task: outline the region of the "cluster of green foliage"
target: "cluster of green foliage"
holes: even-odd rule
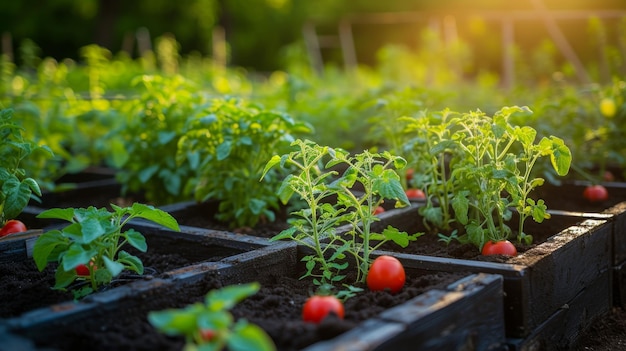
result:
[[[402,119],[406,124],[406,134],[413,136],[407,142],[404,150],[409,155],[409,165],[416,171],[413,179],[414,185],[425,190],[428,197],[425,205],[419,208],[426,224],[435,230],[453,232],[449,238],[439,233],[443,240],[448,241],[453,237],[463,242],[469,242],[481,248],[486,241],[506,240],[512,232],[507,222],[512,218],[514,209],[518,212],[517,239],[528,243],[532,241],[532,236],[524,234],[523,226],[529,216],[539,223],[550,217],[543,200],[530,198],[531,191],[544,183],[544,179],[536,176],[535,164],[542,157],[549,157],[553,170],[560,176],[567,175],[571,162],[571,152],[562,139],[554,136],[545,136],[536,144],[537,131],[529,126],[518,126],[509,122],[512,116],[529,116],[533,113],[526,107],[513,106],[500,109],[492,117],[480,111],[457,113],[448,110],[437,113],[426,114],[416,118],[407,117]]]
[[[205,298],[204,303],[199,302],[180,309],[171,309],[160,311],[153,311],[148,314],[148,321],[157,329],[167,335],[176,336],[184,336],[186,341],[184,351],[221,350],[227,348],[234,351],[254,350],[265,351],[276,350],[273,342],[263,329],[254,324],[250,323],[245,319],[235,320],[229,310],[242,300],[256,293],[260,287],[257,282],[239,285],[233,285],[210,291]]]
[[[127,244],[142,252],[146,252],[147,246],[144,236],[134,229],[125,229],[126,224],[134,218],[142,218],[158,224],[170,229],[179,231],[179,227],[175,219],[167,213],[151,206],[135,203],[130,207],[122,208],[111,204],[113,212],[103,208],[57,208],[47,210],[39,214],[37,218],[60,219],[71,223],[61,229],[52,229],[38,237],[33,248],[33,258],[40,272],[51,262],[57,263],[54,289],[64,290],[69,287],[77,298],[85,296],[108,284],[124,270],[129,270],[141,275],[144,270],[142,260],[121,248]],[[76,269],[80,264],[88,267],[89,273],[88,277],[81,276]],[[86,280],[88,285],[69,286],[77,280]]]
[[[8,220],[16,218],[24,209],[33,195],[41,196],[41,190],[36,180],[28,176],[23,168],[21,168],[21,164],[26,157],[36,152],[43,152],[49,155],[49,149],[44,146],[39,146],[35,144],[30,140],[24,138],[21,127],[12,120],[14,112],[10,109],[4,109],[0,111],[0,225],[2,225]]]
[[[218,219],[234,227],[255,226],[259,220],[275,221],[275,212],[279,210],[279,201],[276,192],[284,176],[276,170],[265,174],[266,183],[259,183],[266,162],[274,153],[286,151],[296,135],[309,133],[310,129],[306,124],[296,122],[287,114],[263,109],[235,99],[225,100],[215,99],[202,108],[197,118],[188,120],[184,129],[186,133],[178,140],[177,165],[188,165],[195,171],[194,182],[194,194],[197,201],[219,200]]]

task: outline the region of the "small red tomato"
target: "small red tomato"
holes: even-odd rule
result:
[[[76,267],[76,274],[79,276],[90,276],[90,271],[86,264],[81,264]],[[95,265],[94,261],[90,261],[89,264],[89,265],[93,271],[96,271],[97,269],[97,265]]]
[[[425,194],[422,190],[413,188],[409,189],[408,189],[405,191],[406,195],[409,200],[422,200],[426,198]]]
[[[214,330],[210,329],[201,329],[200,332],[200,336],[203,341],[207,341],[208,342],[214,339],[216,334]]]
[[[372,214],[377,215],[381,213],[385,212],[385,208],[381,206],[377,206]]]
[[[344,306],[340,300],[334,296],[330,295],[326,296],[319,295],[315,295],[308,298],[303,307],[302,314],[303,320],[306,322],[319,323],[332,312],[342,319],[344,318]]]
[[[0,230],[0,237],[3,237],[10,234],[27,231],[27,228],[24,223],[18,220],[10,220],[5,223],[5,224]]]
[[[607,189],[601,185],[591,185],[586,187],[582,194],[584,198],[591,202],[601,202],[607,200],[609,196]]]
[[[90,276],[90,272],[88,267],[84,264],[81,264],[77,266],[75,270],[76,270],[76,274],[79,276]]]
[[[507,240],[497,241],[498,242],[491,241],[487,241],[484,245],[481,252],[483,256],[493,255],[516,256],[517,254],[517,250],[515,246],[511,242]]]
[[[394,257],[385,255],[383,255],[376,258],[370,268],[366,280],[369,289],[373,291],[381,291],[387,289],[389,289],[393,294],[401,290],[405,283],[405,271],[400,261]]]
[[[407,169],[406,174],[406,179],[407,181],[411,181],[413,178],[414,174],[414,170],[412,168],[408,168],[410,169]]]
[[[615,181],[615,177],[612,172],[607,170],[607,171],[604,172],[603,179],[608,182],[612,182]]]

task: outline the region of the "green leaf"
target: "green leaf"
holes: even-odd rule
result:
[[[291,227],[282,231],[278,234],[274,236],[269,240],[272,241],[276,241],[286,239],[291,239],[293,238],[293,234],[296,232],[297,228],[295,227]]]
[[[123,250],[121,250],[118,255],[118,262],[126,266],[126,268],[137,273],[137,274],[142,275],[144,271],[144,267],[142,261],[138,257],[134,256]]]
[[[203,305],[200,303],[196,303],[182,310],[176,309],[168,309],[161,311],[152,311],[148,313],[148,320],[150,324],[162,332],[170,336],[185,335],[191,335],[197,328],[197,314],[202,311]]]
[[[217,161],[221,161],[225,159],[230,155],[232,147],[232,142],[228,140],[226,140],[217,147]]]
[[[4,217],[12,219],[17,217],[28,203],[32,192],[29,182],[21,182],[21,184],[17,178],[9,178],[2,186],[2,191],[6,196],[3,209]]]
[[[75,210],[72,208],[55,208],[46,210],[38,214],[36,218],[49,219],[60,219],[72,222],[74,217]]]
[[[74,269],[72,269],[68,271],[66,271],[62,269],[57,269],[55,273],[55,282],[54,289],[61,289],[65,288],[74,282],[76,278],[76,274]]]
[[[402,232],[398,230],[398,229],[391,226],[388,226],[388,227],[384,229],[382,233],[384,237],[390,240],[391,240],[398,245],[403,248],[406,248],[408,245],[410,240],[407,232]]]
[[[142,183],[146,183],[159,171],[160,165],[156,164],[155,165],[149,166],[142,169],[138,174],[138,178]]]
[[[134,203],[130,209],[132,217],[137,217],[146,219],[155,223],[176,231],[180,231],[179,226],[175,218],[168,213],[160,209],[158,209],[152,206],[139,203]]]
[[[63,270],[68,271],[75,269],[79,265],[88,263],[92,257],[94,257],[98,252],[94,249],[83,248],[80,244],[76,243],[72,243],[62,257],[62,264]]]
[[[103,260],[107,269],[110,273],[112,277],[115,277],[119,275],[124,269],[124,265],[118,262],[112,260],[108,257],[106,256],[102,256]]]
[[[131,229],[122,234],[127,238],[129,244],[137,249],[142,252],[146,252],[147,250],[147,245],[145,237],[139,232],[131,228]]]
[[[469,219],[468,215],[469,209],[469,200],[467,197],[467,192],[462,191],[452,198],[452,206],[455,213],[456,218],[459,222],[459,223],[463,225],[467,224]]]
[[[56,261],[57,257],[50,257],[51,253],[59,246],[67,246],[70,242],[62,236],[60,230],[50,230],[39,236],[35,242],[33,249],[33,258],[39,271],[43,271],[49,261]]]
[[[260,284],[255,282],[239,285],[230,285],[218,290],[213,290],[206,295],[205,302],[210,311],[217,311],[232,308],[240,301],[256,293],[260,288]]]
[[[551,136],[550,139],[552,142],[552,152],[550,156],[551,162],[553,167],[559,176],[564,176],[568,174],[572,159],[572,155],[570,150],[565,144],[563,140],[555,136]]]
[[[257,215],[261,213],[265,208],[267,204],[265,201],[258,199],[250,199],[248,203],[248,207],[253,214]]]
[[[271,338],[267,335],[265,331],[256,325],[248,323],[244,320],[240,320],[236,325],[227,342],[228,349],[232,351],[246,351],[250,350],[261,351],[274,351],[276,348]]]
[[[261,178],[262,179],[263,179],[269,170],[277,164],[281,162],[282,157],[278,155],[274,155],[266,164],[263,171]]]
[[[408,206],[410,203],[403,188],[399,177],[396,172],[390,169],[385,169],[380,176],[373,179],[373,189],[374,193],[380,194],[383,198],[388,199],[392,199],[399,200],[403,204]]]

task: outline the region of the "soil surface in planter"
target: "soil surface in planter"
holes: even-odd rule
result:
[[[56,264],[51,263],[40,273],[36,266],[34,260],[30,259],[24,261],[14,262],[0,262],[0,318],[14,317],[31,310],[48,306],[57,303],[73,300],[73,293],[50,289],[54,286],[55,280],[54,275]],[[111,285],[103,288],[107,289],[138,279],[148,279],[152,276],[158,276],[162,273],[198,262],[198,248],[201,243],[195,242],[186,242],[182,240],[169,240],[167,245],[162,245],[163,239],[147,237],[148,250],[145,254],[130,247],[122,247],[128,252],[140,258],[145,266],[144,275],[140,276],[124,272],[113,281]],[[232,252],[224,252],[217,256],[213,256],[207,261],[216,261],[232,254]],[[190,256],[188,252],[194,253]]]
[[[441,288],[465,276],[459,273],[423,274],[407,272],[409,276],[406,286],[398,293],[364,291],[346,301],[345,306],[346,315],[344,321],[332,315],[318,325],[302,322],[301,317],[301,307],[314,288],[311,282],[288,277],[273,277],[262,285],[259,292],[238,304],[231,312],[236,319],[245,318],[250,322],[261,326],[275,342],[279,350],[298,350],[316,342],[335,337],[355,327],[359,323],[380,313],[384,310],[404,302],[433,288]],[[174,289],[170,287],[134,298],[124,300],[124,306],[115,313],[98,313],[92,318],[75,323],[65,323],[48,329],[56,330],[54,336],[37,342],[40,346],[55,347],[65,350],[89,350],[93,351],[106,350],[181,350],[185,340],[181,337],[166,337],[155,330],[147,320],[147,312],[162,310],[168,308],[182,308],[192,303],[203,301],[207,292],[223,286],[215,276],[208,276],[192,285],[184,286]]]
[[[607,351],[626,350],[626,312],[624,309],[615,307],[608,315],[600,318],[580,336],[578,344],[571,351]]]

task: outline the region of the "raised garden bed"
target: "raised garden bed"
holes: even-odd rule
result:
[[[145,236],[149,249],[145,254],[132,249],[126,250],[142,259],[146,271],[143,277],[122,276],[116,281],[117,285],[137,279],[151,279],[165,275],[168,271],[202,262],[216,262],[228,257],[234,256],[266,246],[268,242],[258,238],[224,232],[185,227],[181,227],[181,232],[172,231],[153,224],[141,221],[133,221],[128,227],[137,230]],[[4,287],[0,301],[0,318],[13,317],[50,304],[72,300],[72,295],[68,292],[50,290],[54,283],[54,268],[50,265],[42,272],[38,271],[25,243],[27,239],[16,238],[16,241],[0,241],[0,252],[7,255],[0,258],[1,281]],[[80,305],[84,300],[78,302],[71,302],[70,305]]]
[[[609,196],[605,201],[591,202],[583,198],[583,191],[591,183],[584,181],[576,181],[557,186],[548,184],[542,187],[540,195],[545,199],[552,213],[576,212],[580,216],[588,218],[598,218],[598,214],[605,216],[612,222],[613,230],[613,251],[611,260],[614,291],[614,302],[616,306],[626,307],[626,183],[620,182],[612,182],[600,183],[608,190]]]
[[[167,277],[135,282],[101,295],[78,309],[64,309],[60,312],[36,313],[5,321],[8,335],[0,335],[15,343],[31,344],[26,350],[80,349],[87,347],[92,350],[130,349],[137,350],[181,350],[183,338],[161,336],[147,323],[146,314],[150,311],[172,307],[179,308],[202,299],[209,290],[236,283],[259,281],[262,287],[259,292],[236,306],[232,311],[235,318],[245,318],[265,329],[274,340],[280,350],[337,350],[348,348],[354,350],[395,350],[407,348],[425,350],[460,349],[471,347],[482,350],[502,349],[505,341],[502,302],[502,279],[499,275],[425,271],[419,268],[409,268],[407,284],[400,293],[393,295],[387,292],[364,292],[346,302],[346,319],[328,318],[319,326],[301,321],[301,307],[312,287],[310,282],[297,279],[302,266],[297,263],[302,255],[301,248],[291,243],[278,243],[241,255],[225,259],[217,263],[207,263],[183,268],[169,273]],[[407,266],[416,267],[417,261]]]
[[[419,262],[416,267],[441,271],[463,271],[499,274],[504,277],[504,306],[507,336],[511,347],[521,348],[538,343],[566,348],[576,341],[576,334],[609,310],[612,304],[611,259],[613,230],[611,223],[604,219],[588,219],[575,216],[564,216],[554,215],[548,222],[557,230],[542,237],[529,222],[526,230],[535,237],[535,245],[521,249],[519,256],[511,258],[479,256],[476,247],[473,255],[465,255],[468,249],[454,243],[447,247],[429,234],[421,237],[407,249],[392,250],[387,246],[383,252],[397,257],[408,267]],[[416,206],[387,213],[376,225],[374,231],[390,225],[410,233],[425,231]],[[429,253],[429,240],[441,249],[434,253]],[[566,317],[568,323],[556,322]]]

